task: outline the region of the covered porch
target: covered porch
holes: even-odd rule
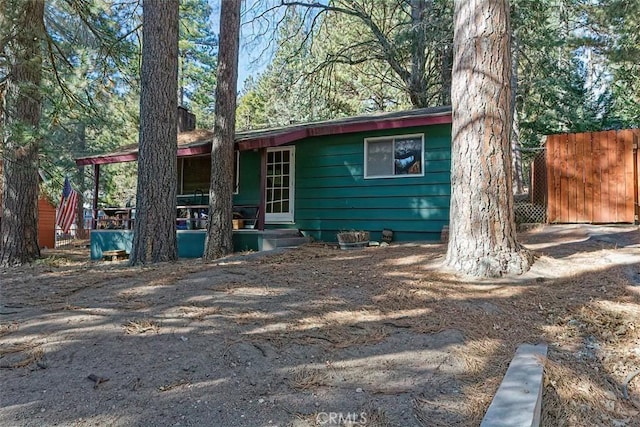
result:
[[[212,132],[204,130],[193,130],[180,133],[178,137],[178,173],[177,177],[178,189],[176,204],[176,228],[179,257],[188,258],[202,257],[208,220],[209,198],[207,193],[210,177],[210,159]],[[105,252],[125,250],[128,255],[131,249],[136,212],[135,207],[125,206],[104,206],[100,202],[100,184],[101,168],[105,165],[137,161],[138,151],[137,145],[130,145],[108,154],[84,157],[76,159],[77,166],[88,166],[93,168],[93,175],[90,243],[92,260],[102,259]],[[252,190],[239,197],[239,159],[241,147],[236,143],[236,162],[234,169],[235,186],[233,212],[233,241],[235,251],[255,251],[271,249],[284,238],[300,237],[297,230],[265,230],[266,180],[266,148],[251,149],[253,157],[259,156],[259,189],[254,184]]]

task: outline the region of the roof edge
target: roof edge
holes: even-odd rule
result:
[[[236,132],[235,143],[239,150],[243,151],[280,146],[298,141],[306,138],[340,134],[355,133],[382,130],[452,123],[452,111],[450,106],[444,107],[433,107],[372,115],[357,116],[324,121],[293,125],[281,128]],[[138,159],[138,150],[137,146],[132,148],[128,151],[76,158],[76,165],[81,166],[130,162]],[[177,151],[178,157],[184,157],[210,153],[211,149],[211,139],[203,137],[202,141],[195,141],[183,147],[179,146]]]

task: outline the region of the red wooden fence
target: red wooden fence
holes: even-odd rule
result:
[[[566,134],[551,135],[547,137],[546,152],[548,204],[547,217],[549,223],[632,223],[636,221],[638,202],[638,152],[637,148],[640,131],[636,130],[607,131],[588,133]]]

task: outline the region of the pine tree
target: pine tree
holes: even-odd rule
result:
[[[130,260],[131,265],[143,264],[149,262],[174,261],[177,257],[176,226],[175,221],[176,215],[175,204],[177,189],[176,177],[177,171],[177,85],[179,5],[178,0],[143,0],[143,36],[140,111],[140,129],[138,163],[138,179],[136,209],[136,219],[134,223],[134,237]]]
[[[497,277],[508,274],[522,274],[528,270],[533,259],[529,252],[517,242],[513,203],[510,148],[511,125],[510,90],[511,62],[508,0],[455,0],[454,64],[452,94],[453,105],[450,228],[446,264],[462,274],[483,277]]]
[[[233,252],[232,225],[233,163],[236,110],[240,24],[241,0],[226,0],[221,3],[220,24],[220,46],[216,92],[216,113],[211,154],[211,177],[209,195],[209,218],[203,259],[212,260]]]
[[[9,266],[29,263],[40,256],[38,241],[38,213],[37,209],[38,185],[39,150],[41,139],[40,121],[41,117],[41,104],[42,46],[44,39],[44,0],[15,1],[5,0],[0,4],[2,12],[2,55],[6,60],[5,66],[8,70],[5,82],[4,131],[2,145],[3,182],[2,213],[0,225],[0,266]]]

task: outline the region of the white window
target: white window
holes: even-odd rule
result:
[[[424,134],[416,134],[414,135],[407,135],[384,137],[371,138],[365,139],[364,150],[364,178],[383,178],[409,176],[424,176],[424,170],[423,154],[424,150]]]

